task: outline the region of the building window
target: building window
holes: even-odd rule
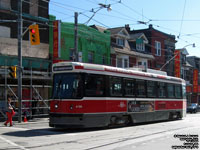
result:
[[[102,57],[102,64],[106,64],[106,56],[104,54]]]
[[[117,58],[117,67],[123,68],[122,67],[122,58]]]
[[[161,43],[157,41],[155,41],[156,54],[157,56],[161,56]]]
[[[92,52],[88,52],[88,61],[89,63],[93,63],[94,61],[94,53]]]
[[[116,44],[120,46],[123,46],[124,48],[125,44],[125,40],[121,38],[117,38],[116,40]]]
[[[124,59],[124,68],[128,68],[128,59]]]
[[[137,39],[136,42],[136,50],[141,51],[145,51],[145,46],[143,40],[144,39]]]
[[[0,8],[3,9],[9,9],[10,11],[11,5],[10,0],[0,0]]]

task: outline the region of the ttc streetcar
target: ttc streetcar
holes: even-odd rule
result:
[[[174,119],[180,119],[186,116],[186,88],[185,81],[182,79],[161,74],[140,71],[132,69],[126,69],[102,65],[82,63],[78,62],[61,62],[53,65],[53,94],[52,99],[50,102],[50,114],[49,127],[78,128],[103,127],[107,126],[122,125],[145,122],[154,121]]]

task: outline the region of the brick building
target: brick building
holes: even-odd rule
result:
[[[152,54],[153,55],[155,59],[149,60],[148,59],[149,68],[154,69],[160,70],[160,69],[168,60],[174,56],[175,44],[176,42],[175,37],[176,36],[165,33],[153,28],[153,25],[149,25],[149,28],[146,29],[134,30],[129,31],[129,34],[144,33],[148,41],[148,44],[146,44],[145,48],[147,52]],[[166,71],[168,75],[173,76],[174,76],[174,61],[171,61],[170,63],[166,65],[163,69],[163,71]]]

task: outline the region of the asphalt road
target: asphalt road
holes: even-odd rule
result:
[[[71,150],[150,150],[148,149],[157,150],[163,150],[184,149],[199,149],[200,139],[200,113],[195,114],[188,114],[187,117],[182,120],[173,121],[155,122],[156,123],[138,124],[133,126],[116,128],[106,129],[94,129],[64,130],[60,130],[48,127],[48,119],[42,119],[36,120],[26,123],[17,123],[12,127],[4,127],[2,122],[0,128],[0,150],[10,149],[9,150],[15,149],[28,150]]]

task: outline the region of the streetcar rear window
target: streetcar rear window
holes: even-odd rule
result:
[[[167,86],[168,96],[170,98],[174,98],[175,96],[174,85],[173,84],[169,84],[168,82]]]
[[[175,85],[175,97],[178,98],[182,98],[182,96],[181,85]]]

